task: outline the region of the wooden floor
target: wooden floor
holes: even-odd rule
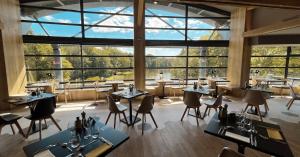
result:
[[[180,157],[186,156],[193,157],[205,156],[208,157],[216,157],[223,147],[227,146],[236,150],[237,146],[233,143],[220,139],[204,133],[204,130],[214,112],[208,117],[201,121],[197,127],[195,118],[187,115],[182,123],[180,119],[185,107],[182,102],[181,98],[171,98],[161,100],[157,99],[153,110],[153,114],[158,124],[157,130],[149,116],[147,119],[146,130],[143,137],[141,134],[141,124],[139,123],[133,128],[117,122],[117,129],[129,133],[130,139],[110,154],[109,157],[167,157],[165,156]],[[287,98],[276,97],[268,100],[270,111],[264,121],[275,123],[280,125],[287,140],[293,152],[295,157],[300,156],[300,101],[296,101],[289,112],[285,106],[289,99]],[[62,128],[66,130],[68,122],[75,120],[75,117],[80,115],[84,105],[88,116],[98,116],[103,123],[108,115],[108,110],[105,103],[100,103],[96,106],[92,105],[93,101],[80,102],[64,104],[59,104],[54,117],[59,123]],[[12,135],[9,125],[2,130],[0,138],[0,157],[21,157],[25,155],[22,149],[23,146],[38,140],[38,134],[34,134],[25,140],[21,135]],[[234,111],[240,111],[245,105],[239,99],[229,103],[229,110]],[[42,136],[46,137],[58,132],[57,128],[50,122],[50,127],[42,132]],[[246,156],[253,157],[263,157],[268,155],[246,148]],[[23,115],[28,115],[28,109],[21,108],[14,111]],[[29,121],[23,118],[20,122],[23,129],[29,126]],[[108,125],[113,126],[113,119],[112,117]],[[203,113],[205,108],[204,106],[200,108]]]

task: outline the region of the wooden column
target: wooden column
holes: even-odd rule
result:
[[[5,109],[9,109],[9,105],[3,103],[2,100],[6,98],[11,95],[16,95],[25,92],[25,86],[27,82],[23,47],[22,37],[21,32],[19,0],[1,0],[0,3],[0,92],[1,90],[0,97],[0,108],[1,110]]]
[[[247,13],[247,9],[245,8],[239,8],[237,9],[231,13],[231,35],[229,45],[228,66],[227,76],[230,81],[231,86],[238,88],[243,87],[244,83],[249,80],[250,63],[251,55],[251,46],[249,40],[249,39],[243,37],[243,33],[248,29],[250,28],[251,24],[251,18],[250,13]]]
[[[145,1],[143,0],[134,0],[134,73],[135,87],[141,90],[145,90],[145,11]]]

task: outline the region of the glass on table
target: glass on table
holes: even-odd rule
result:
[[[95,139],[99,138],[100,136],[100,128],[96,126],[95,127],[91,127],[93,128],[92,131],[92,138]]]

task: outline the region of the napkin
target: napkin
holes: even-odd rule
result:
[[[112,147],[112,146],[105,143],[101,145],[95,149],[85,155],[87,157],[95,157],[99,156],[105,152]]]
[[[283,140],[283,139],[278,129],[268,128],[267,127],[267,132],[269,137],[276,140]]]
[[[47,150],[37,153],[39,154],[34,155],[34,157],[55,157],[51,152],[51,151],[47,149]]]
[[[250,143],[250,138],[248,137],[242,136],[238,134],[226,131],[225,136],[226,136],[242,141],[248,143]]]

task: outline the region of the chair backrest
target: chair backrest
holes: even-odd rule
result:
[[[44,117],[48,117],[54,113],[56,105],[56,98],[54,97],[48,97],[50,98],[46,98],[38,100],[36,104],[33,108],[32,113],[31,113],[33,117],[38,117],[36,118],[42,117],[40,118]]]
[[[292,85],[289,85],[290,91],[290,95],[294,98],[298,97],[297,96],[294,90]]]
[[[110,111],[116,113],[114,112],[119,112],[119,110],[113,98],[111,97],[113,96],[107,95],[107,100],[109,107],[109,109]]]
[[[213,105],[213,106],[217,108],[218,107],[222,105],[223,93],[222,93],[220,94],[219,94],[216,100]]]
[[[221,152],[218,157],[244,157],[244,155],[234,151],[231,149],[226,147],[225,146]]]
[[[253,105],[257,105],[255,106],[259,105],[266,104],[266,100],[261,91],[257,90],[247,90],[246,93],[245,98],[244,96],[243,101],[247,103]]]
[[[143,99],[141,103],[141,105],[138,110],[137,112],[142,113],[148,113],[153,109],[154,103],[154,97],[151,95],[146,95]]]
[[[199,99],[201,96],[199,96],[199,94],[192,92],[184,92],[184,104],[190,107],[200,107],[201,105]]]

